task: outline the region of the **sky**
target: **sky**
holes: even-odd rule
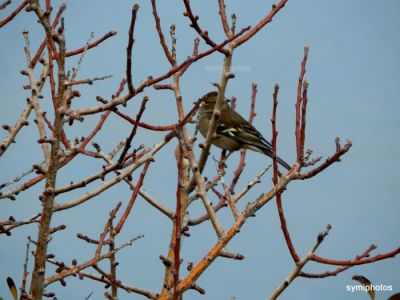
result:
[[[238,97],[238,111],[246,117],[249,112],[252,81],[258,84],[255,125],[269,140],[273,85],[280,84],[277,125],[279,130],[278,154],[290,163],[295,163],[294,118],[297,83],[304,46],[309,44],[310,50],[306,78],[309,82],[309,100],[307,120],[306,147],[325,158],[335,151],[334,137],[353,141],[353,146],[341,161],[311,180],[291,182],[282,198],[290,234],[301,257],[307,253],[326,224],[332,224],[332,230],[316,253],[321,256],[338,259],[351,259],[374,243],[379,247],[373,254],[384,253],[399,247],[400,237],[398,216],[400,187],[398,180],[400,141],[398,137],[400,108],[399,96],[400,76],[399,2],[395,0],[375,1],[316,0],[294,1],[289,2],[272,21],[252,39],[234,52],[233,65],[235,76],[228,84],[226,97]],[[189,290],[185,299],[266,299],[276,286],[285,279],[294,267],[281,231],[275,202],[271,201],[248,222],[228,246],[228,250],[245,255],[244,261],[218,259],[196,282],[207,291],[205,297]],[[78,78],[112,75],[111,79],[79,88],[82,95],[74,107],[93,107],[97,94],[110,99],[125,74],[125,57],[131,8],[135,1],[67,1],[65,20],[67,50],[83,47],[93,31],[96,39],[112,29],[119,33],[99,47],[87,51]],[[137,235],[145,236],[119,253],[118,275],[127,284],[160,292],[165,268],[158,259],[159,255],[167,255],[171,222],[139,198],[118,240],[120,244]],[[11,23],[0,29],[0,85],[1,95],[0,124],[14,124],[22,110],[30,92],[22,89],[27,80],[19,73],[25,66],[23,30],[29,29],[32,50],[37,48],[43,33],[33,14],[22,12]],[[69,262],[76,257],[80,263],[91,257],[96,249],[75,238],[78,231],[94,237],[99,235],[111,209],[120,201],[126,204],[130,196],[129,187],[120,184],[85,204],[54,216],[52,226],[67,224],[67,229],[54,236],[49,248],[58,260]],[[281,295],[280,299],[369,299],[364,292],[347,292],[346,287],[358,283],[350,278],[354,275],[363,275],[374,283],[393,287],[391,292],[377,292],[376,299],[386,299],[396,292],[400,292],[399,257],[353,268],[335,277],[324,279],[298,279]],[[136,25],[133,59],[133,77],[136,84],[152,75],[163,74],[169,66],[159,44],[149,1],[138,1],[140,8]],[[0,160],[0,183],[8,181],[42,160],[36,127],[30,125],[17,136],[16,142]],[[10,276],[20,283],[27,236],[37,237],[37,225],[29,225],[15,230],[11,237],[0,235],[0,296],[9,299],[5,278]],[[172,154],[177,144],[174,140],[158,155],[145,180],[144,189],[171,209],[175,208],[176,164]],[[223,56],[216,53],[191,66],[182,79],[181,86],[185,109],[189,110],[193,102],[213,88],[210,83],[219,81]],[[158,5],[162,25],[168,41],[169,24],[176,24],[178,60],[182,61],[191,54],[196,34],[183,14],[184,7],[181,1],[160,1]],[[173,93],[149,88],[142,93],[150,98],[142,120],[155,124],[169,124],[177,121]],[[0,200],[0,219],[4,220],[12,215],[18,220],[27,218],[41,209],[38,197],[44,185],[39,185],[19,194],[16,201]],[[183,265],[200,260],[215,242],[215,235],[209,222],[190,229],[191,236],[183,241]],[[272,1],[226,1],[227,12],[237,14],[237,29],[255,24],[271,9]],[[57,283],[48,288],[56,293],[58,299],[83,299],[93,291],[92,299],[102,299],[104,290],[101,284],[69,277],[65,289]],[[225,40],[219,17],[217,1],[192,1],[192,10],[200,16],[200,25],[207,30],[215,41]],[[107,151],[129,134],[131,127],[116,117],[111,117],[95,140]],[[80,158],[59,172],[58,185],[93,174],[102,165],[88,158]],[[243,187],[271,161],[260,154],[248,152],[247,165],[237,187]],[[269,171],[238,207],[243,209],[245,204],[270,188],[272,175]],[[83,123],[76,124],[66,132],[72,137],[87,134],[96,123],[99,117],[87,117]],[[162,139],[164,135],[143,130],[138,133],[134,143],[150,146]],[[236,152],[229,161],[226,182],[231,179],[239,157]],[[321,272],[335,268],[310,262],[304,271]],[[220,211],[220,218],[225,230],[233,223],[229,211]],[[97,183],[56,200],[60,202],[69,200],[95,187]],[[203,206],[198,201],[189,209],[190,216],[195,217],[203,213]],[[124,111],[135,117],[141,101],[132,101]],[[143,297],[120,291],[119,299],[139,299]],[[1,20],[19,3],[14,1],[7,9],[0,12]],[[46,91],[42,107],[50,112],[49,95]],[[210,177],[216,174],[211,161],[204,172]],[[70,70],[78,61],[77,56],[66,63]],[[217,156],[221,151],[213,148],[212,153]],[[55,9],[62,1],[53,1]],[[202,40],[200,49],[208,49]],[[7,136],[3,130],[0,141]]]

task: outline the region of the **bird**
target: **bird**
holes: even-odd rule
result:
[[[262,153],[272,158],[273,158],[272,146],[255,127],[234,110],[233,110],[225,99],[222,105],[221,112],[216,130],[216,136],[212,138],[211,143],[218,147],[232,152],[242,149],[247,149]],[[216,91],[212,91],[202,97],[203,102],[199,110],[198,128],[203,137],[206,137],[209,129],[209,123],[212,117],[216,102],[218,93]],[[291,166],[279,157],[276,157],[277,162],[282,166],[288,170],[290,170]]]

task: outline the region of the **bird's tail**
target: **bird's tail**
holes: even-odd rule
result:
[[[269,143],[268,144],[264,143],[266,144],[248,145],[246,145],[246,148],[249,149],[259,152],[263,153],[268,156],[272,158],[273,158],[273,155],[271,147]],[[281,158],[277,156],[276,159],[278,164],[280,164],[280,165],[288,170],[292,169],[291,168],[291,166],[282,159]]]
[[[276,157],[277,162],[282,166],[288,170],[292,169],[291,168],[291,166],[282,159],[280,157]]]
[[[256,147],[258,148],[257,151],[259,151],[272,158],[273,158],[273,155],[272,150],[269,144],[263,144],[262,147]],[[280,165],[288,170],[292,169],[291,168],[291,166],[278,156],[276,158],[278,164],[280,164]]]

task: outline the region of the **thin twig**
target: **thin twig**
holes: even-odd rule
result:
[[[134,95],[135,94],[135,90],[133,86],[132,79],[132,49],[134,41],[133,37],[136,19],[138,8],[139,10],[139,5],[135,4],[132,9],[131,24],[130,22],[129,32],[129,36],[127,50],[127,60],[126,67],[127,83],[130,95]]]
[[[2,28],[4,26],[13,19],[16,15],[20,13],[29,2],[31,0],[24,0],[13,12],[4,19],[0,21],[0,28]]]
[[[274,185],[278,185],[278,180],[279,172],[278,174],[277,153],[277,139],[276,120],[276,116],[278,101],[277,99],[279,90],[279,85],[275,84],[273,96],[273,109],[271,122],[272,124],[272,138],[271,145],[272,143],[273,163],[273,179]],[[279,191],[276,195],[276,200],[280,222],[282,231],[290,253],[295,263],[299,263],[300,259],[293,244],[288,230],[285,216],[283,210],[281,197],[281,193]]]
[[[325,231],[320,233],[318,236],[317,240],[311,249],[304,258],[296,262],[296,265],[294,269],[285,280],[274,289],[273,293],[269,296],[269,300],[275,300],[300,274],[303,268],[310,260],[319,246],[320,246],[324,239],[329,233],[330,227],[331,229],[330,225],[328,225]]]

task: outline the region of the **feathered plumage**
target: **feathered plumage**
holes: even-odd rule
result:
[[[217,136],[212,140],[212,144],[220,148],[230,151],[235,151],[243,148],[248,149],[262,153],[272,158],[272,146],[262,135],[258,130],[239,114],[230,107],[228,103],[225,100],[221,109],[221,113],[216,131]],[[215,106],[217,96],[217,92],[214,91],[209,93],[204,96],[204,101],[200,109],[199,126],[199,130],[204,137],[206,137],[208,131],[209,125]],[[284,167],[289,170],[291,169],[290,165],[277,156],[277,162]]]

